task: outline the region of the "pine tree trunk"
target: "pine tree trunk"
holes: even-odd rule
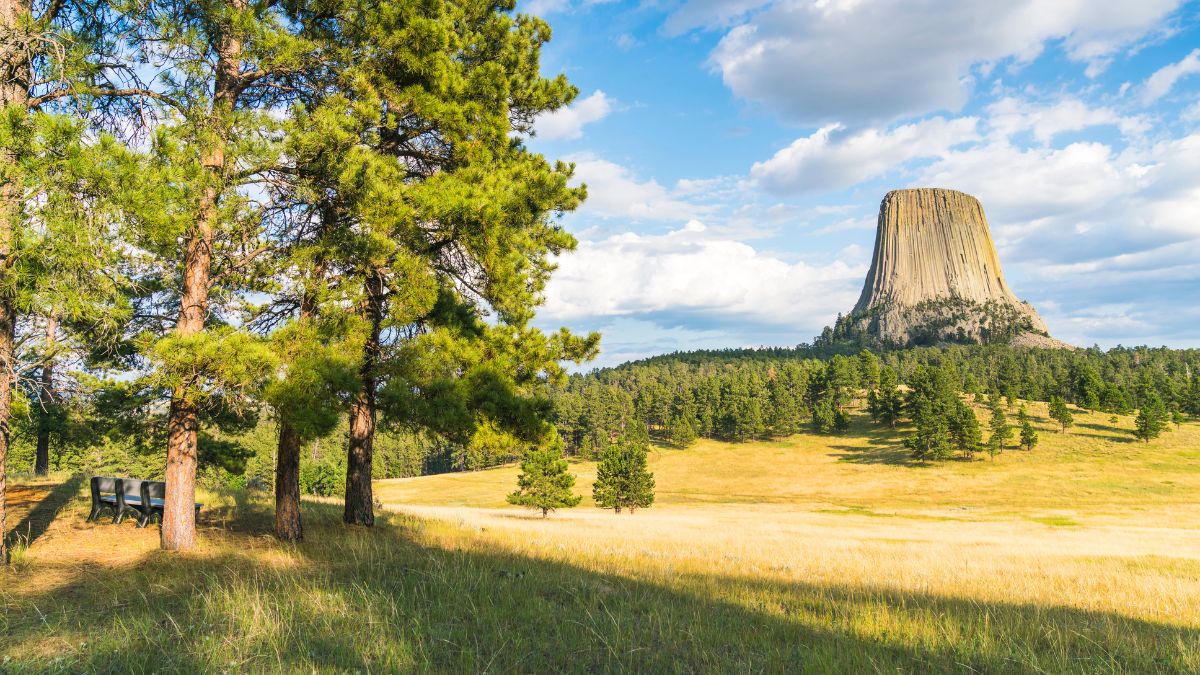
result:
[[[39,421],[36,443],[35,464],[35,476],[48,476],[49,468],[49,450],[51,427],[47,413],[53,410],[55,403],[55,398],[53,393],[54,351],[56,343],[57,321],[55,315],[51,314],[46,317],[45,344],[47,354],[42,368],[39,398],[43,414]]]
[[[0,298],[0,565],[7,564],[9,560],[5,541],[7,536],[6,507],[6,464],[10,441],[10,428],[13,362],[14,358],[14,339],[15,311],[11,298],[5,295]],[[11,225],[4,217],[0,215],[0,254],[7,258],[10,248]]]
[[[303,539],[303,530],[300,509],[300,495],[299,476],[302,447],[302,438],[286,420],[281,420],[276,458],[275,497],[276,501],[275,522],[275,532],[277,537],[284,541],[296,542]],[[312,292],[306,292],[301,299],[299,317],[301,321],[315,317],[317,301]],[[318,260],[314,274],[317,278],[323,278],[323,267]]]
[[[277,452],[275,484],[275,532],[277,537],[284,541],[295,542],[303,539],[303,530],[300,509],[300,495],[299,472],[302,444],[300,435],[287,422],[281,422]]]
[[[375,369],[380,353],[380,333],[384,300],[382,281],[377,275],[366,282],[367,295],[365,309],[371,328],[363,349],[363,358],[360,373],[361,389],[355,396],[350,410],[347,476],[344,521],[349,524],[372,526],[374,521],[373,509],[372,476],[373,442],[376,424],[376,380]]]
[[[16,320],[14,298],[8,293],[0,294],[0,564],[7,564],[9,559],[5,541],[7,534],[6,511],[6,472],[10,435],[11,400],[14,368],[14,335]],[[11,177],[7,179],[0,178],[0,288],[11,288],[8,277],[14,261],[14,236],[20,216],[20,189],[15,180],[18,159],[11,148],[0,146],[0,174]],[[23,108],[28,107],[28,88],[30,69],[28,53],[18,41],[10,40],[0,46],[0,110],[10,107]],[[30,0],[0,0],[0,33],[7,37],[16,35],[20,21],[31,14]]]
[[[175,334],[184,337],[203,332],[207,311],[215,225],[218,217],[218,202],[224,179],[226,159],[225,152],[230,120],[240,84],[239,72],[242,47],[229,24],[216,27],[217,61],[211,124],[218,132],[213,135],[212,145],[201,161],[208,181],[196,210],[196,221],[188,235],[184,266],[180,312]],[[168,449],[166,473],[166,490],[160,539],[162,548],[168,550],[187,550],[195,545],[195,486],[199,422],[199,413],[186,387],[182,385],[173,391],[168,423]],[[244,0],[234,0],[233,5],[239,9],[244,8]]]
[[[187,550],[195,545],[195,480],[198,462],[199,413],[187,387],[181,386],[173,390],[168,423],[168,450],[166,472],[166,489],[161,534],[161,547],[167,550]],[[216,216],[216,188],[209,188],[204,195],[198,221],[189,241],[184,267],[184,279],[180,314],[175,333],[181,337],[202,333],[207,313],[209,276],[211,264],[212,224]]]

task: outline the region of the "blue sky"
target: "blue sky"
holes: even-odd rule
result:
[[[891,188],[922,186],[957,188],[981,198],[1010,283],[1018,295],[1036,306],[1055,336],[1075,344],[1200,346],[1200,85],[1200,3],[1171,0],[956,0],[711,0],[623,2],[531,0],[518,8],[549,20],[555,36],[542,55],[545,74],[565,73],[581,92],[572,107],[539,120],[531,148],[577,164],[576,177],[590,187],[588,203],[563,220],[581,245],[561,260],[538,324],[604,333],[599,366],[674,350],[805,343],[856,301],[870,259],[878,201]]]

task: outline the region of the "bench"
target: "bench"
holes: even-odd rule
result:
[[[122,478],[93,476],[91,480],[92,509],[87,521],[96,521],[105,509],[110,510],[113,514],[113,524],[120,524],[128,514],[137,517],[137,526],[142,529],[156,516],[161,524],[165,494],[165,482]],[[196,502],[195,508],[198,519],[202,504]]]

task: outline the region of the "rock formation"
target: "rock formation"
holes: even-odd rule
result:
[[[955,190],[923,188],[891,191],[883,198],[879,213],[873,259],[859,300],[851,314],[840,322],[839,332],[863,335],[884,345],[899,346],[945,342],[998,342],[1044,346],[1067,346],[1049,337],[1046,326],[1032,306],[1018,299],[1006,283],[982,206],[976,198]]]

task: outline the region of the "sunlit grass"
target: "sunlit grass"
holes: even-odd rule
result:
[[[859,423],[846,437],[799,436],[779,442],[731,445],[705,441],[686,451],[656,450],[653,462],[661,503],[630,517],[583,506],[542,519],[534,513],[499,507],[515,482],[515,468],[379,483],[376,494],[390,507],[374,530],[343,527],[337,505],[305,503],[307,542],[283,546],[270,537],[269,501],[265,496],[209,495],[201,548],[184,556],[160,553],[155,528],[86,524],[83,488],[28,547],[22,568],[0,574],[0,671],[482,671],[1067,672],[1200,672],[1200,550],[1194,470],[1200,427],[1190,424],[1150,444],[1124,442],[1128,431],[1108,428],[1107,416],[1079,414],[1072,434],[1056,434],[1042,421],[1043,445],[1031,453],[1011,449],[992,460],[912,466],[895,452],[896,436]],[[53,485],[29,488],[16,516],[54,498]],[[590,492],[591,464],[573,463],[583,494]]]

